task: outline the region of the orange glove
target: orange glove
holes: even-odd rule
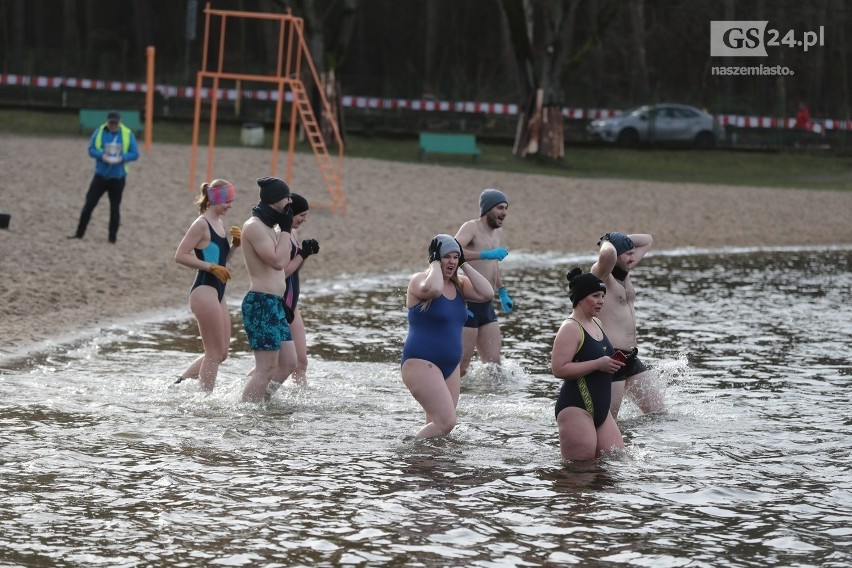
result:
[[[216,277],[220,282],[224,284],[230,279],[231,275],[227,268],[217,264],[211,263],[208,271]]]
[[[230,226],[230,233],[232,240],[232,246],[236,248],[241,245],[241,228],[238,226]]]

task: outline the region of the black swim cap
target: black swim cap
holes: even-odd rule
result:
[[[614,247],[619,256],[624,253],[635,248],[632,239],[627,235],[623,233],[615,231],[606,234],[601,237],[598,242],[598,246],[601,246],[604,241],[609,241]]]

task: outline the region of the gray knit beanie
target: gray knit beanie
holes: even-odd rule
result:
[[[479,199],[480,211],[480,216],[484,215],[497,205],[501,203],[508,203],[508,200],[504,193],[497,189],[486,188],[482,192]]]
[[[450,235],[446,234],[438,234],[433,238],[437,239],[441,246],[440,252],[442,257],[447,255],[453,252],[460,254],[459,245],[455,238]]]

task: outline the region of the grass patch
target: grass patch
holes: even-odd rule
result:
[[[462,156],[429,156],[427,163],[511,172],[586,178],[609,178],[684,183],[694,183],[791,188],[852,190],[852,158],[846,156],[820,155],[789,152],[748,152],[720,149],[709,151],[646,148],[634,150],[603,146],[567,145],[564,159],[556,162],[519,158],[513,155],[510,142],[478,141],[483,154],[477,162]],[[76,112],[66,110],[46,111],[0,109],[0,132],[44,136],[88,137],[91,133],[80,133]],[[345,156],[414,163],[420,162],[417,135],[406,136],[368,136],[351,135],[347,136]],[[192,139],[192,122],[177,120],[157,120],[154,129],[154,142],[190,144]],[[240,146],[241,124],[219,123],[216,130],[216,146]],[[206,148],[208,132],[203,126],[199,135],[199,144]],[[271,131],[266,127],[265,146],[271,149]],[[298,152],[311,151],[305,142],[297,145]],[[282,134],[280,147],[286,149],[286,129]]]

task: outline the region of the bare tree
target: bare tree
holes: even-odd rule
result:
[[[636,100],[647,100],[650,94],[650,89],[645,38],[645,0],[630,0],[629,6],[630,18],[632,26],[631,43],[631,52],[633,56],[632,91]]]
[[[564,155],[564,122],[562,112],[565,98],[564,89],[566,72],[591,53],[601,27],[614,18],[610,8],[598,10],[597,3],[593,7],[597,20],[586,32],[581,42],[576,24],[583,0],[502,0],[517,60],[526,88],[526,102],[518,123],[515,140],[514,153],[519,156],[535,155],[556,160]]]
[[[515,141],[514,153],[522,157],[529,155],[540,155],[551,158],[560,158],[564,156],[561,77],[564,64],[571,46],[571,39],[578,2],[567,0],[503,0],[502,4],[506,15],[519,67],[525,80],[526,100],[524,111],[520,115]]]
[[[78,28],[77,7],[77,0],[63,0],[63,33],[62,37],[63,49],[62,73],[67,74],[74,74],[79,67],[80,39]]]

